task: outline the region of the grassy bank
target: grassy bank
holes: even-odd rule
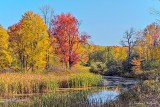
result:
[[[4,97],[5,96],[10,96],[18,94],[29,94],[38,93],[51,92],[55,91],[59,88],[70,88],[89,87],[98,85],[98,82],[102,80],[102,78],[101,76],[90,73],[88,68],[79,68],[81,67],[74,69],[71,71],[68,70],[64,71],[58,71],[46,73],[4,73],[0,74],[0,96]]]

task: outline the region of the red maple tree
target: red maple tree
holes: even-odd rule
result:
[[[62,13],[62,14],[55,16],[55,17],[52,21],[53,28],[51,30],[52,35],[54,36],[55,42],[57,46],[56,49],[56,53],[61,56],[61,62],[65,63],[67,67],[68,64],[70,69],[71,69],[73,65],[77,63],[79,60],[79,54],[78,50],[79,48],[79,44],[87,42],[87,38],[89,38],[89,37],[86,32],[81,35],[79,33],[78,26],[79,28],[79,23],[77,19],[69,13],[67,14]]]

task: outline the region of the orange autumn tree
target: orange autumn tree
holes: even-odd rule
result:
[[[87,38],[90,36],[87,36],[87,34],[80,35],[79,33],[78,26],[79,28],[79,23],[77,19],[69,13],[67,14],[61,13],[63,14],[55,16],[54,20],[52,21],[53,29],[51,30],[52,34],[54,37],[56,45],[56,54],[60,56],[62,64],[64,62],[67,68],[69,66],[70,70],[74,64],[75,65],[80,59],[79,54],[80,52],[77,50],[79,49],[81,45],[80,44],[87,42]]]
[[[132,67],[132,71],[134,74],[138,74],[141,73],[141,59],[137,58],[133,58],[131,61]]]

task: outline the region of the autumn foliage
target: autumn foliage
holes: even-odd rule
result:
[[[21,69],[25,69],[27,71],[31,69],[32,69],[32,72],[35,69],[42,68],[40,67],[44,68],[46,63],[46,60],[47,50],[49,47],[49,40],[46,26],[43,21],[43,20],[38,14],[34,14],[34,13],[30,11],[28,12],[27,12],[23,15],[21,21],[16,24],[10,27],[9,26],[8,34],[10,35],[9,38],[9,42],[11,49],[12,47],[14,58],[14,63],[16,63],[16,65],[19,65]]]
[[[6,67],[9,67],[11,65],[12,59],[10,51],[8,49],[8,37],[9,37],[6,30],[0,25],[0,68],[3,69]]]
[[[6,30],[0,25],[0,42],[1,40],[0,46],[1,50],[0,51],[0,68],[4,69],[8,67],[12,67],[19,71],[38,71],[49,70],[56,65],[60,66],[72,69],[71,68],[75,65],[93,66],[96,67],[96,66],[104,70],[111,71],[118,71],[123,70],[126,72],[132,71],[136,73],[144,69],[144,68],[159,67],[160,59],[160,28],[159,24],[155,23],[149,25],[143,30],[137,33],[132,28],[129,32],[125,32],[126,36],[124,39],[125,44],[129,43],[128,45],[120,46],[99,46],[89,43],[88,40],[91,37],[85,32],[80,32],[79,29],[80,24],[76,17],[75,17],[70,13],[66,13],[68,14],[63,13],[59,15],[52,15],[50,22],[46,21],[48,16],[41,18],[40,14],[36,14],[31,11],[27,11],[21,18],[20,21],[15,24],[11,26]],[[136,34],[137,38],[133,38]]]
[[[138,74],[141,73],[141,59],[139,59],[133,58],[131,62],[132,66],[132,71],[134,74]]]
[[[16,70],[25,71],[41,71],[46,69],[49,70],[49,67],[53,67],[56,64],[60,64],[60,63],[71,69],[73,65],[77,64],[81,62],[87,62],[88,58],[88,42],[87,40],[90,36],[86,33],[80,33],[79,30],[79,23],[77,19],[69,13],[65,14],[63,13],[59,15],[56,15],[51,21],[47,23],[50,23],[50,27],[47,27],[43,20],[40,16],[39,14],[36,14],[31,11],[28,11],[23,15],[19,22],[11,26],[6,31],[1,25],[0,28],[0,39],[1,43],[0,48],[1,48],[0,55],[1,53],[0,60],[1,64],[0,65],[2,69],[3,69],[8,66],[12,65]]]
[[[80,55],[79,57],[80,52],[78,51],[80,48],[82,44],[87,42],[87,38],[90,37],[85,33],[84,32],[81,36],[79,33],[79,31],[78,29],[79,25],[78,20],[69,13],[67,14],[62,13],[61,15],[56,16],[52,22],[53,26],[54,26],[52,30],[52,34],[54,37],[56,46],[57,46],[55,50],[56,50],[56,54],[60,56],[62,64],[63,63],[65,63],[66,67],[69,65],[69,69],[70,68],[74,65],[80,60]]]

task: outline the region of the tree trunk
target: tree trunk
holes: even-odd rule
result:
[[[49,57],[50,59],[49,54],[49,50],[47,50],[46,59],[46,70],[48,70],[49,66]]]
[[[71,60],[70,62],[69,60],[69,69],[71,70],[73,65]]]

